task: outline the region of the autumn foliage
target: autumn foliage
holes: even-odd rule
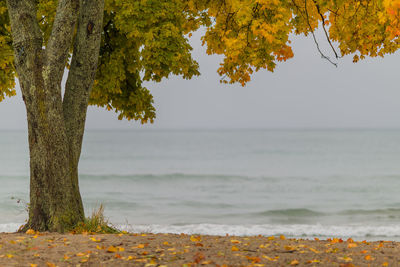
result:
[[[384,56],[389,53],[394,53],[399,47],[400,23],[400,0],[206,0],[175,0],[167,1],[144,0],[136,1],[106,0],[99,65],[94,86],[90,98],[90,104],[100,106],[118,113],[118,119],[125,118],[139,120],[143,123],[152,122],[156,116],[151,93],[143,84],[146,80],[158,82],[172,74],[188,79],[200,74],[198,63],[192,58],[190,40],[191,33],[201,28],[205,29],[202,41],[207,48],[207,53],[222,55],[223,59],[218,70],[223,83],[239,83],[244,86],[250,80],[253,73],[262,69],[273,71],[277,63],[288,60],[294,56],[290,40],[295,34],[312,35],[316,42],[328,42],[331,50],[321,52],[317,46],[316,51],[335,65],[340,56],[352,55],[354,63],[366,57]],[[15,95],[15,72],[9,22],[5,0],[0,0],[0,101],[6,97]],[[37,14],[44,37],[45,46],[52,27],[57,0],[40,0]],[[315,37],[316,28],[320,28],[319,35]]]

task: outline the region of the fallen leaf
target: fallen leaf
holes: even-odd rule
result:
[[[190,238],[191,241],[194,242],[200,242],[201,240],[201,236],[196,236],[192,235]]]
[[[311,247],[310,246],[309,250],[317,254],[321,252],[317,250]]]
[[[366,260],[371,261],[375,259],[371,256],[371,255],[367,255],[363,258]]]
[[[385,266],[389,266],[389,263],[388,262],[384,262],[383,261],[382,266],[387,267]]]
[[[232,246],[231,250],[234,251],[239,251],[239,248],[235,246]]]
[[[299,264],[299,261],[298,260],[294,260],[290,262],[290,265],[294,266]]]
[[[275,237],[274,236],[270,236],[269,238],[268,236],[268,240],[275,240]]]
[[[348,248],[354,248],[358,246],[356,243],[349,243],[348,246]]]
[[[320,263],[320,260],[314,259],[315,260],[310,260],[306,262],[308,263]]]
[[[195,254],[194,257],[194,262],[198,264],[199,263],[205,258],[204,254],[200,252],[199,252]]]
[[[107,252],[112,253],[119,251],[118,250],[116,247],[112,246],[111,246],[107,248]]]
[[[231,243],[238,244],[240,244],[242,242],[238,240],[231,240],[230,239]]]
[[[347,262],[353,261],[352,260],[352,258],[347,256],[342,256],[344,257],[338,257],[338,259],[343,260]]]
[[[280,239],[283,240],[287,239],[286,238],[284,235],[280,235]]]
[[[36,234],[35,230],[31,229],[28,229],[26,232],[26,234],[31,235],[35,235]]]
[[[56,265],[55,264],[50,262],[46,262],[46,265],[49,267],[56,267]]]

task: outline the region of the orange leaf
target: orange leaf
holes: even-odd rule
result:
[[[290,265],[294,266],[299,264],[299,261],[298,260],[294,260],[290,262]]]
[[[239,248],[235,246],[232,246],[231,250],[234,251],[239,251]]]
[[[370,261],[374,260],[373,256],[372,258],[371,255],[367,255],[363,258],[366,258],[364,259]]]

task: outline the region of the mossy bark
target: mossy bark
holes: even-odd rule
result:
[[[78,166],[83,136],[89,94],[94,81],[96,71],[101,35],[104,0],[60,0],[51,35],[47,44],[43,44],[43,36],[36,19],[36,1],[26,0],[8,0],[7,5],[10,17],[15,57],[15,64],[27,113],[30,157],[30,190],[29,219],[24,229],[30,228],[41,231],[52,231],[63,232],[68,230],[84,219],[84,211],[79,190],[78,173]],[[64,97],[61,94],[61,82],[69,52],[73,40],[75,40],[72,62]],[[78,33],[72,38],[76,28]]]

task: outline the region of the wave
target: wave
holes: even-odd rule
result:
[[[390,240],[400,240],[400,225],[388,225],[384,226],[370,225],[337,225],[305,224],[283,225],[268,224],[256,225],[235,225],[213,224],[193,224],[171,225],[148,224],[146,225],[116,225],[117,228],[135,233],[167,233],[178,234],[182,233],[189,234],[214,235],[225,235],[246,236],[261,235],[265,236],[282,235],[294,238],[329,238],[336,237],[347,238],[351,237],[357,240],[377,240],[381,239]],[[0,224],[0,232],[15,232],[22,223],[8,223],[6,224]]]
[[[361,209],[354,209],[342,211],[337,214],[342,215],[400,215],[400,208],[389,208],[385,209],[375,209],[371,210]]]
[[[254,215],[259,216],[291,216],[295,217],[312,216],[322,216],[326,214],[322,212],[319,212],[304,208],[300,208],[298,209],[287,209],[269,210],[265,211],[256,213],[254,213]]]

